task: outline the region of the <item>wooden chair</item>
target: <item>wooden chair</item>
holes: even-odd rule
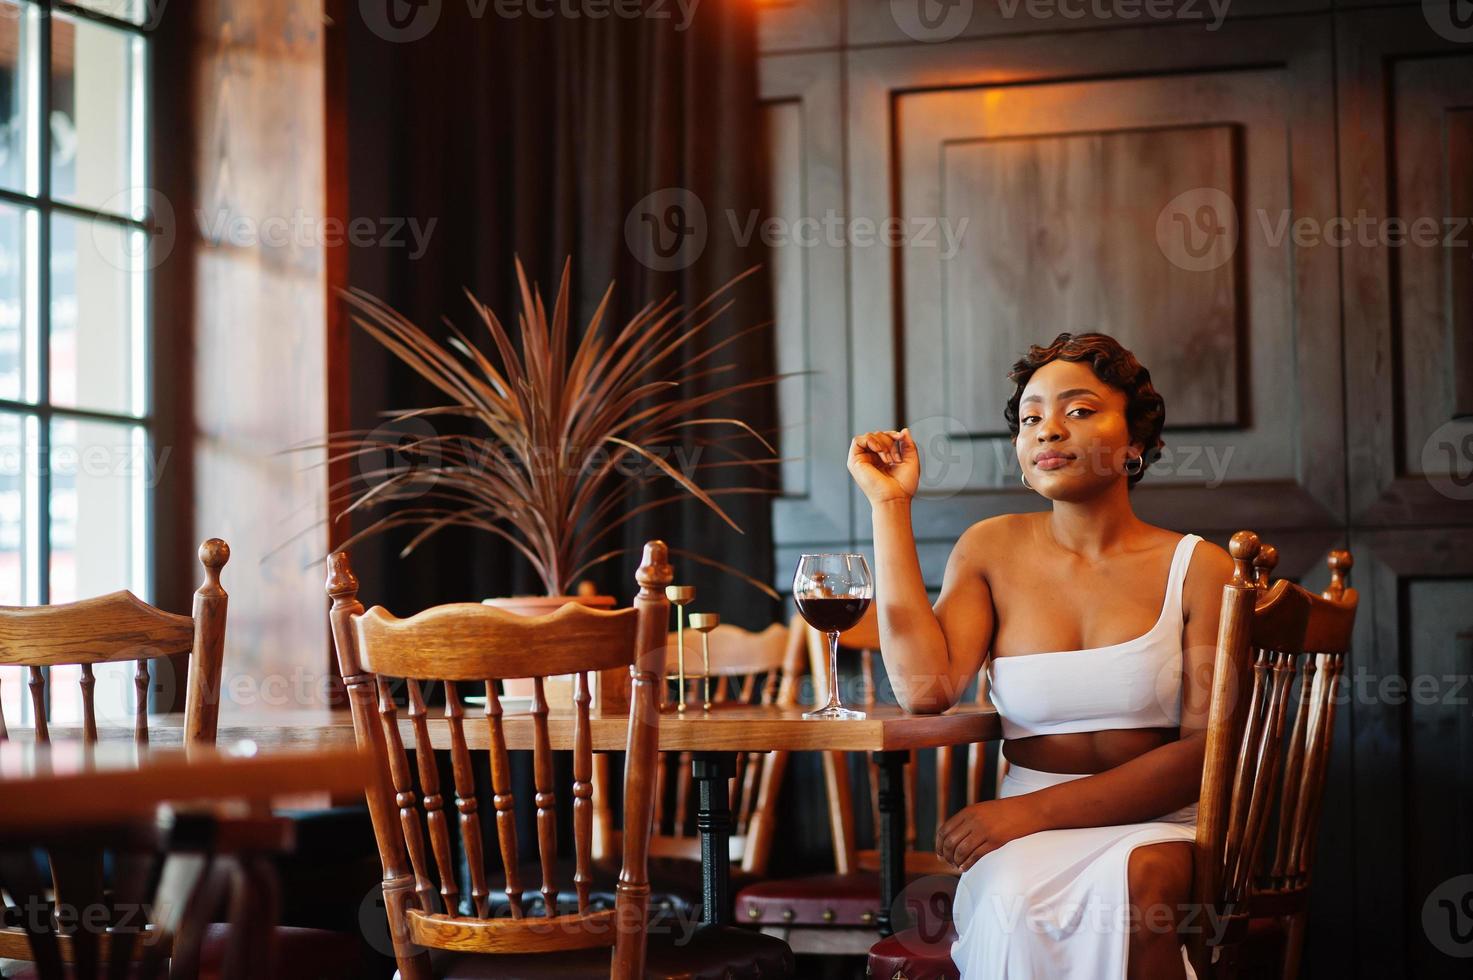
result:
[[[149,662],[177,654],[189,654],[185,709],[185,743],[214,744],[215,738],[228,596],[220,584],[219,574],[229,558],[229,546],[216,537],[201,544],[198,556],[205,569],[205,581],[195,593],[192,617],[169,613],[149,605],[126,590],[62,605],[0,608],[0,666],[26,666],[34,726],[33,737],[38,742],[49,742],[47,668],[79,665],[84,742],[97,742],[94,664],[134,661],[133,737],[140,744],[148,743]],[[0,741],[10,736],[0,709]]]
[[[1185,938],[1198,978],[1236,976],[1240,965],[1275,952],[1280,976],[1297,977],[1303,945],[1309,890],[1336,709],[1334,690],[1344,669],[1358,603],[1357,591],[1347,586],[1352,559],[1347,551],[1330,552],[1331,585],[1318,597],[1288,581],[1268,582],[1278,554],[1250,532],[1240,531],[1229,544],[1236,568],[1233,581],[1226,587],[1218,641],[1194,859],[1194,902],[1216,911],[1225,927],[1219,939],[1206,930],[1194,930]]]
[[[796,953],[864,955],[875,942],[881,902],[880,853],[876,840],[863,847],[856,831],[854,792],[846,752],[823,753],[823,769],[834,855],[835,872],[763,882],[737,892],[737,920],[758,927],[763,933],[786,940]],[[917,753],[912,752],[906,770],[905,868],[911,884],[907,897],[920,902],[939,902],[948,910],[958,874],[928,847],[917,850],[918,832],[916,817]],[[840,645],[859,652],[861,681],[857,699],[845,698],[861,708],[876,704],[875,661],[880,645],[877,609],[872,605],[859,624],[840,635]],[[821,701],[828,691],[826,638],[798,618],[794,625],[802,631],[816,696]],[[955,811],[950,802],[958,746],[937,749],[935,763],[937,813],[944,817]],[[981,800],[987,749],[983,744],[966,745],[967,769],[962,806]],[[879,828],[878,766],[872,758],[868,760],[868,807],[872,815],[871,828]],[[987,704],[985,674],[980,680],[975,703]],[[916,879],[927,879],[924,895],[917,893]]]
[[[731,704],[797,705],[806,625],[796,616],[787,627],[775,622],[759,633],[729,624],[718,625],[709,635],[711,654],[711,694],[714,711]],[[729,787],[733,823],[729,859],[739,863],[738,880],[764,877],[776,828],[776,807],[789,752],[739,753]],[[655,833],[651,848],[652,857],[700,862],[699,840],[692,824],[695,805],[690,752],[663,754],[657,783]],[[700,635],[689,629],[686,641],[687,711],[702,711],[705,690]],[[667,636],[665,697],[668,702],[677,678],[678,642],[673,631]],[[667,785],[673,779],[675,787],[671,812],[666,814]],[[692,900],[699,904],[699,880]]]
[[[52,668],[79,665],[82,714],[81,740],[86,744],[98,743],[95,663],[133,662],[133,739],[138,745],[148,744],[148,693],[151,682],[150,661],[178,654],[189,654],[185,732],[185,744],[211,744],[215,741],[224,633],[228,598],[219,581],[220,571],[229,559],[229,547],[219,538],[202,543],[198,555],[205,569],[205,581],[196,592],[192,617],[169,613],[145,603],[126,590],[62,605],[0,608],[0,666],[26,667],[33,725],[31,736],[38,743],[52,742],[47,678]],[[49,889],[31,894],[51,905],[104,906],[123,896],[104,886],[104,847],[75,845],[49,851]],[[75,930],[52,923],[58,957],[89,977],[103,955],[135,952],[122,942],[100,954],[101,937],[85,929]],[[0,959],[31,961],[33,940],[52,945],[28,929],[15,925],[0,928]],[[142,850],[151,857],[161,853],[149,828],[119,828],[119,843],[130,845],[114,852],[121,870],[137,866],[130,861],[140,838],[148,838]],[[7,861],[10,881],[26,880],[26,860],[13,853]],[[170,951],[173,935],[164,932],[149,949]],[[0,707],[0,742],[12,736]],[[118,887],[124,893],[141,882],[119,880]]]
[[[780,975],[791,970],[791,953],[781,943],[745,943],[729,929],[700,929],[684,946],[648,941],[648,865],[659,719],[658,692],[668,611],[663,589],[673,578],[663,541],[646,544],[634,608],[605,612],[571,604],[543,617],[522,617],[482,605],[464,603],[434,607],[402,621],[378,607],[364,613],[346,554],[331,556],[328,581],[333,635],[359,743],[378,759],[381,778],[369,787],[367,799],[384,869],[383,901],[402,978],[583,975],[628,978],[715,973]],[[610,788],[595,783],[590,730],[591,672],[629,669],[629,731],[624,779],[623,863],[613,910],[594,908],[590,888],[595,793]],[[536,825],[543,903],[541,916],[525,909],[517,859],[516,807],[497,680],[509,677],[535,677],[532,710]],[[572,816],[576,872],[572,908],[559,907],[556,869],[556,793],[543,678],[560,674],[575,674]],[[483,685],[492,800],[509,916],[492,919],[481,835],[477,784],[458,684],[471,682]],[[463,915],[446,809],[431,743],[423,682],[443,684],[459,836],[470,877],[469,915]],[[413,735],[408,747],[401,734],[394,688],[402,681]],[[415,749],[418,787],[405,748]]]
[[[1218,633],[1194,855],[1193,895],[1195,908],[1212,910],[1194,918],[1212,928],[1185,928],[1183,938],[1198,979],[1233,977],[1240,962],[1260,960],[1267,949],[1283,977],[1297,976],[1311,867],[1334,719],[1333,689],[1344,667],[1358,598],[1346,578],[1352,563],[1348,551],[1330,554],[1331,586],[1319,597],[1286,580],[1269,584],[1278,552],[1249,531],[1239,531],[1229,543],[1236,570],[1224,593]],[[948,955],[955,930],[934,928],[906,931],[873,946],[868,967],[872,975],[952,980],[958,974]],[[1297,704],[1285,738],[1289,703]],[[1225,922],[1221,937],[1211,934]],[[1272,859],[1264,848],[1273,841]]]

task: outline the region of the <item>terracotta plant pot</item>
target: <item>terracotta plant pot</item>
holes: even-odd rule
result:
[[[545,596],[521,596],[483,599],[483,604],[524,616],[538,616],[551,613],[569,603],[576,603],[598,609],[613,609],[616,604],[615,596],[581,593],[577,595]],[[574,675],[549,676],[544,683],[544,691],[550,706],[572,706]],[[534,681],[530,678],[512,678],[503,681],[503,692],[505,696],[531,697],[534,693]]]

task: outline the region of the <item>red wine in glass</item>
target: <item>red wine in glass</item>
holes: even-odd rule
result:
[[[811,626],[823,633],[846,631],[859,623],[871,602],[870,598],[834,597],[821,597],[809,596],[796,599],[799,612]]]
[[[835,554],[805,554],[800,557],[794,578],[793,595],[800,613],[809,624],[827,636],[829,648],[829,673],[831,692],[825,707],[803,714],[804,719],[863,719],[866,713],[843,707],[840,697],[837,664],[839,634],[859,623],[873,599],[873,579],[863,555],[848,553]]]

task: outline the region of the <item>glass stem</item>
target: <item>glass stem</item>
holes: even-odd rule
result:
[[[840,687],[837,664],[837,654],[840,632],[832,631],[827,634],[829,645],[829,670],[831,686],[831,695],[829,701],[829,706],[836,707],[842,707],[839,691]]]

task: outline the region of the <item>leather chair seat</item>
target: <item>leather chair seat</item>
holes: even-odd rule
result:
[[[806,926],[873,927],[880,910],[880,875],[873,871],[847,874],[815,875],[767,881],[741,888],[736,897],[736,921],[749,926]],[[949,918],[958,875],[911,875],[902,895],[907,904],[922,902]],[[926,886],[918,885],[924,878]]]
[[[867,971],[867,976],[889,980],[959,980],[960,974],[950,955],[950,947],[957,937],[952,923],[947,921],[928,928],[924,926],[910,928],[879,941],[870,950]]]
[[[658,931],[654,926],[648,939],[645,976],[657,980],[765,980],[792,976],[794,969],[793,954],[782,940],[733,927],[703,927],[691,934],[676,928]],[[541,980],[545,978],[608,978],[612,952],[608,947],[567,953],[491,955],[434,951],[431,955],[433,975],[440,980]]]

